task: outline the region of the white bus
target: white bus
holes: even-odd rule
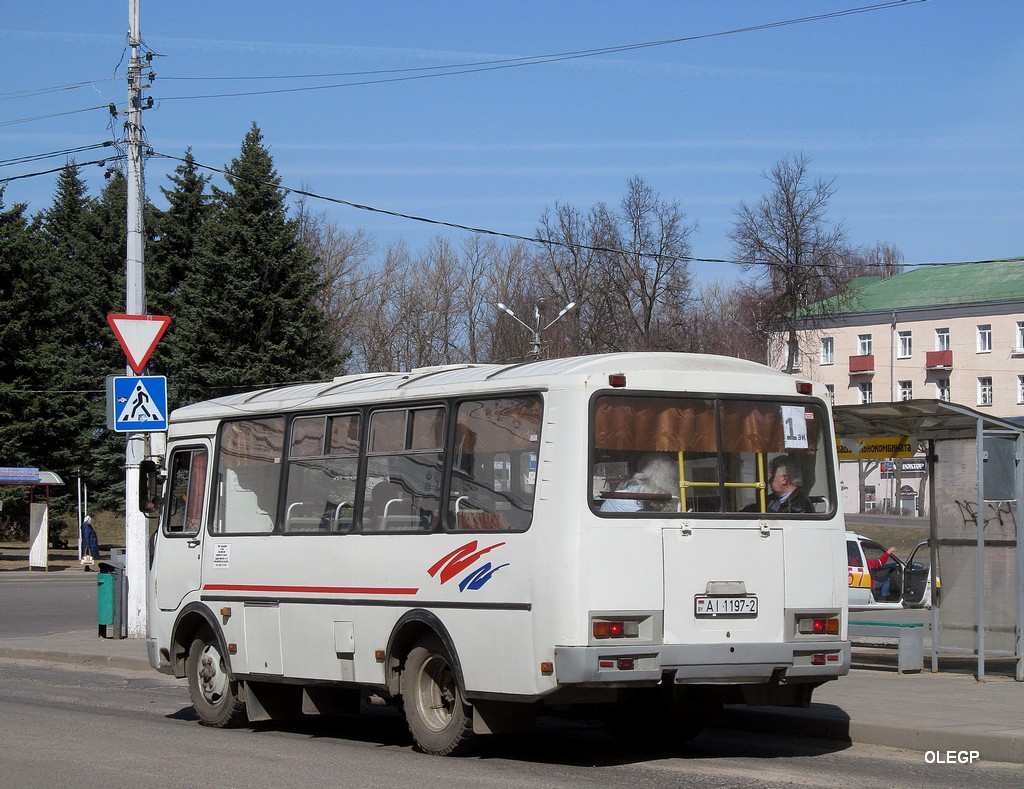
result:
[[[835,443],[825,388],[743,360],[701,354],[604,354],[511,365],[469,365],[361,375],[229,396],[180,408],[171,415],[166,456],[144,464],[143,497],[164,477],[162,492],[143,504],[159,516],[149,575],[148,655],[153,668],[186,679],[201,721],[216,727],[294,715],[355,712],[370,695],[401,705],[416,746],[431,754],[465,751],[477,735],[527,729],[539,713],[585,705],[624,735],[680,741],[699,732],[722,703],[807,705],[814,688],[849,671],[845,529],[838,499]],[[773,472],[802,486],[780,508]]]

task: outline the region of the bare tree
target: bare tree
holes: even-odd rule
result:
[[[757,270],[759,280],[766,284],[765,316],[770,327],[784,330],[788,336],[786,371],[791,372],[799,368],[797,330],[800,308],[841,292],[848,278],[843,263],[848,252],[845,233],[841,224],[829,225],[826,216],[828,202],[834,194],[834,179],[809,181],[809,159],[802,154],[778,162],[765,177],[771,184],[771,189],[754,207],[742,202],[736,213],[736,222],[731,235],[736,254],[747,270]]]
[[[719,280],[706,283],[696,291],[691,307],[688,311],[688,343],[679,350],[730,356],[765,363],[768,337],[764,329],[760,293],[749,283]]]
[[[697,225],[687,223],[685,215],[677,202],[666,202],[638,175],[628,182],[627,191],[621,202],[622,215],[618,220],[619,256],[618,287],[614,292],[622,297],[622,309],[618,310],[630,323],[629,347],[634,350],[667,350],[678,344],[678,332],[674,331],[684,320],[687,311],[692,279],[687,265],[691,250],[689,239]]]
[[[614,221],[604,204],[598,204],[586,214],[571,206],[556,203],[554,212],[544,211],[537,235],[549,243],[534,257],[534,268],[540,291],[548,301],[562,305],[575,301],[577,308],[559,323],[557,331],[551,335],[560,355],[600,352],[622,349],[614,290],[616,262],[613,251],[619,244]],[[529,315],[533,312],[534,305],[530,305]]]
[[[903,273],[903,254],[894,245],[884,242],[877,242],[871,247],[864,247],[849,251],[845,264],[847,283],[854,278],[865,276],[874,276],[887,279]]]
[[[550,304],[578,303],[576,310],[552,330],[552,340],[562,352],[577,353],[678,348],[685,332],[692,279],[688,270],[689,240],[697,225],[688,223],[678,203],[666,201],[638,176],[629,181],[617,214],[601,202],[585,213],[560,203],[542,216],[539,234],[549,245],[536,258],[537,276]]]
[[[358,370],[368,372],[377,372],[401,369],[401,361],[403,357],[402,316],[402,296],[409,291],[408,278],[410,263],[408,251],[403,242],[389,245],[382,264],[368,271],[356,296],[359,306],[349,330],[349,335],[353,350],[353,361]]]

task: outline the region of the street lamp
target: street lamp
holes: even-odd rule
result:
[[[527,330],[531,336],[531,346],[530,355],[534,361],[541,359],[541,335],[555,323],[576,306],[576,302],[569,302],[546,326],[540,327],[541,317],[546,307],[546,301],[542,299],[537,302],[534,311],[534,327],[530,326],[518,317],[508,306],[501,302],[495,304],[498,309],[508,315]]]

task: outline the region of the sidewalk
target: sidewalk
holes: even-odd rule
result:
[[[921,752],[923,761],[928,754],[948,762],[947,751],[978,752],[981,760],[1024,764],[1024,684],[1013,680],[1014,663],[1009,660],[987,660],[985,681],[977,682],[972,674],[973,658],[941,657],[939,673],[897,674],[895,651],[854,648],[854,666],[849,675],[819,688],[809,709],[727,707],[721,725],[726,728],[894,747]],[[101,639],[94,630],[75,630],[28,637],[0,635],[0,658],[47,660],[103,668],[150,671],[144,639]]]

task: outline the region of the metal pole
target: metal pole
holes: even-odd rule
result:
[[[127,238],[126,261],[126,314],[145,315],[146,305],[144,278],[143,235],[143,212],[144,194],[142,156],[142,90],[141,79],[142,65],[139,58],[140,28],[140,0],[129,0],[129,42],[131,51],[128,69],[128,108],[125,126],[127,142]],[[127,434],[125,461],[125,515],[126,573],[128,581],[127,633],[129,637],[146,637],[146,573],[147,563],[146,519],[136,506],[139,499],[139,466],[145,455],[146,434],[141,433]],[[133,371],[129,365],[125,374],[133,376]]]
[[[939,569],[937,500],[936,489],[936,468],[935,443],[934,439],[928,439],[927,446],[928,491],[929,531],[929,550],[931,597],[931,641],[932,645],[931,668],[932,673],[938,672],[939,608],[939,591],[936,585],[937,574]]]
[[[986,511],[984,495],[984,422],[978,418],[976,432],[977,478],[977,516],[976,530],[977,552],[977,648],[978,661],[977,678],[980,681],[984,679],[985,667],[985,603],[984,597],[985,585],[984,527]]]
[[[1018,432],[1015,441],[1016,462],[1015,477],[1015,521],[1014,547],[1016,563],[1016,591],[1017,599],[1016,608],[1017,612],[1015,654],[1016,659],[1015,676],[1016,681],[1024,681],[1024,540],[1021,533],[1021,503],[1024,496],[1024,433]]]

